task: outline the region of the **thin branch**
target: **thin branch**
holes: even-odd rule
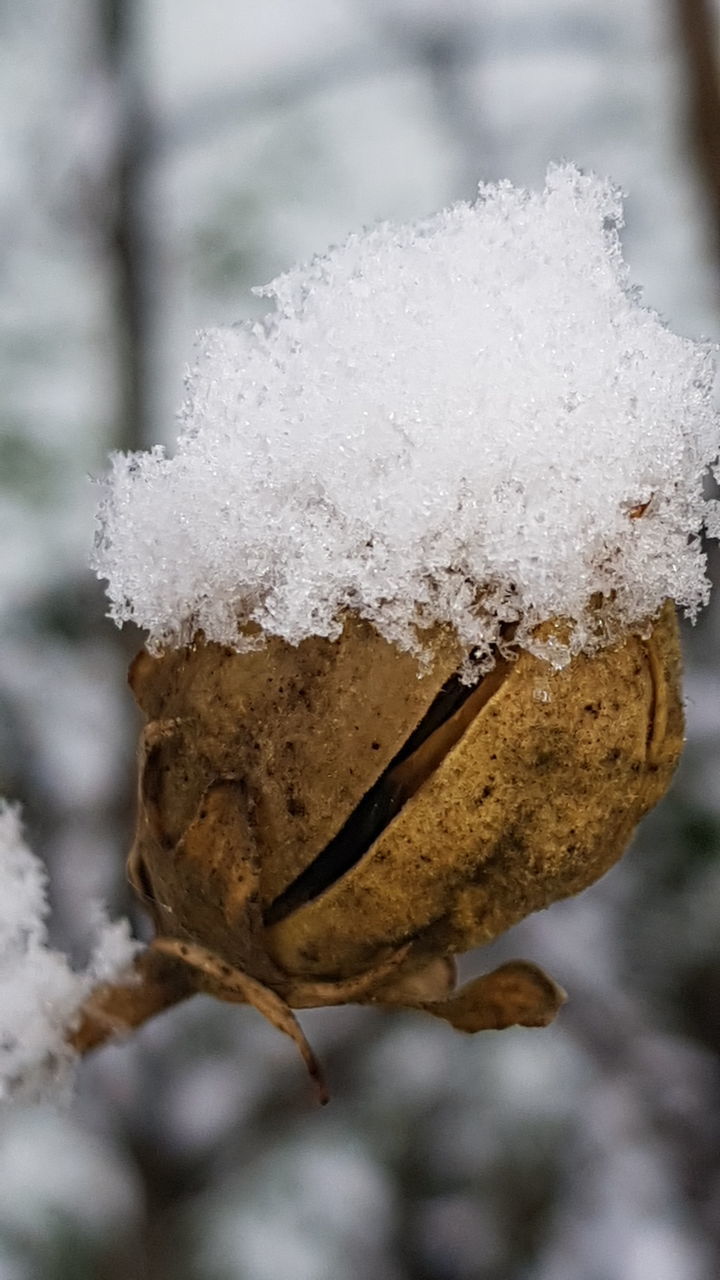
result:
[[[120,404],[114,444],[123,451],[145,448],[150,438],[151,399],[148,369],[152,335],[152,306],[153,256],[146,213],[147,156],[151,153],[152,123],[135,57],[136,6],[132,0],[102,0],[99,12],[104,57],[116,102],[118,119],[116,143],[109,176],[112,192],[105,234],[114,274],[118,371],[120,383]]]
[[[714,6],[711,0],[672,0],[677,31],[685,68],[687,87],[686,129],[697,171],[703,187],[707,212],[710,220],[711,242],[715,264],[720,266],[720,73],[717,54],[720,37]]]
[[[67,1037],[68,1042],[79,1054],[85,1054],[114,1038],[124,1035],[158,1014],[195,994],[197,989],[192,981],[187,966],[149,946],[137,956],[134,967],[127,980],[104,984],[92,991],[81,1011],[79,1020]]]
[[[371,80],[407,70],[410,63],[407,55],[386,53],[378,50],[362,48],[350,53],[317,60],[294,70],[286,70],[255,85],[226,88],[205,96],[176,111],[171,120],[159,124],[153,137],[146,139],[145,156],[146,161],[158,160],[182,147],[199,145],[214,139],[225,129],[235,128],[255,119],[260,115],[298,108],[305,101],[338,87],[346,87],[363,80]]]

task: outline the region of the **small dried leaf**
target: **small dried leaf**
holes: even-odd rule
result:
[[[294,1041],[317,1089],[320,1105],[326,1105],[329,1095],[321,1067],[294,1015],[286,1002],[271,989],[248,974],[235,970],[204,948],[178,940],[162,938],[155,941],[154,949],[166,955],[177,958],[193,971],[197,990],[204,991],[226,1001],[251,1004],[278,1029]]]
[[[538,966],[524,961],[512,961],[462,987],[457,994],[443,1001],[422,1004],[418,1007],[450,1023],[454,1028],[470,1033],[493,1029],[497,1030],[516,1025],[528,1027],[542,1027],[551,1023],[567,997],[565,992]]]

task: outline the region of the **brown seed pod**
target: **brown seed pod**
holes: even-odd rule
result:
[[[492,939],[531,912],[589,886],[621,855],[639,818],[665,793],[682,748],[679,645],[674,608],[669,601],[651,627],[591,656],[579,655],[559,672],[528,652],[503,660],[473,688],[456,676],[464,657],[449,633],[434,636],[430,666],[419,673],[415,658],[384,641],[369,625],[349,615],[339,640],[310,639],[295,649],[277,638],[246,655],[204,641],[154,657],[142,652],[131,667],[130,684],[149,721],[141,740],[138,825],[129,865],[131,881],[153,916],[158,937],[138,963],[137,1017],[126,1000],[120,1013],[111,987],[101,991],[74,1037],[80,1048],[104,1037],[92,1027],[128,1025],[195,990],[254,1005],[296,1040],[317,1079],[320,1072],[290,1009],[352,1001],[419,1008],[467,1031],[551,1022],[565,995],[538,967],[518,960],[476,980],[454,995],[454,956]]]

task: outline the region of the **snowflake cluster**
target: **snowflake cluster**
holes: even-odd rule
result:
[[[611,184],[567,165],[552,168],[539,194],[501,183],[482,187],[474,205],[461,203],[415,226],[379,225],[261,290],[276,306],[263,323],[203,333],[174,457],[161,450],[114,458],[101,507],[94,567],[107,581],[113,616],[145,627],[151,646],[182,643],[200,628],[208,638],[242,648],[259,629],[295,644],[312,634],[335,636],[344,610],[354,610],[400,646],[414,647],[433,623],[452,624],[468,649],[487,656],[505,624],[516,624],[516,641],[532,648],[538,622],[562,615],[573,623],[567,647],[553,654],[558,663],[653,615],[669,596],[692,615],[708,595],[700,532],[717,532],[719,518],[703,496],[703,474],[718,454],[718,422],[712,406],[713,362],[710,348],[673,335],[629,285],[620,247],[621,199]]]

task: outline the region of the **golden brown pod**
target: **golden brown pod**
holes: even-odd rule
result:
[[[455,955],[487,942],[530,913],[591,884],[621,855],[638,820],[663,796],[681,752],[683,731],[677,623],[669,601],[651,627],[593,655],[579,655],[560,671],[525,651],[504,660],[473,689],[455,675],[464,658],[451,634],[436,633],[428,669],[381,638],[370,625],[348,616],[339,640],[311,639],[295,648],[277,639],[246,655],[201,641],[156,657],[141,652],[131,669],[130,682],[148,722],[141,741],[138,822],[129,868],[132,882],[154,917],[158,937],[138,967],[156,1007],[197,990],[254,1004],[298,1042],[312,1072],[319,1072],[290,1008],[353,1001],[412,1006],[444,1018],[464,1030],[547,1024],[556,1013],[564,994],[538,967],[517,960],[453,993]]]

